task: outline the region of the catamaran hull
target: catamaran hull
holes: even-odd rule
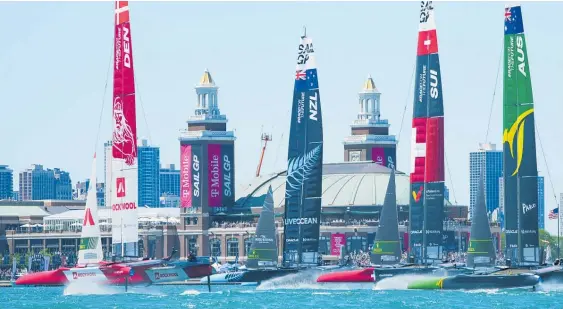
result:
[[[460,275],[448,277],[425,279],[414,281],[408,284],[408,289],[436,289],[455,290],[462,289],[466,290],[475,289],[489,289],[508,288],[531,287],[537,285],[540,281],[540,277],[533,274],[518,274],[516,275]]]
[[[296,269],[272,269],[266,270],[251,270],[239,271],[224,273],[214,274],[210,276],[210,283],[214,284],[229,283],[260,283],[267,280],[291,274],[297,273],[300,270]],[[200,280],[201,283],[207,284],[207,277],[205,277]]]
[[[60,286],[82,281],[93,282],[101,284],[118,285],[125,285],[148,284],[161,283],[173,281],[181,281],[180,274],[184,279],[191,278],[197,278],[211,274],[211,266],[207,263],[189,263],[186,265],[181,265],[169,267],[165,267],[163,261],[159,260],[153,260],[151,261],[143,261],[124,264],[107,264],[97,267],[67,268],[61,268],[54,270],[28,274],[19,278],[15,281],[15,285],[20,286]]]
[[[317,279],[317,283],[353,283],[374,282],[373,272],[374,268],[370,267],[371,268],[356,269],[352,270],[338,271],[331,272],[324,274],[320,275]]]

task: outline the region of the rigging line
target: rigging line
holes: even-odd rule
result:
[[[103,95],[101,102],[101,106],[98,124],[98,127],[96,136],[94,149],[96,150],[99,140],[101,130],[102,118],[103,120],[104,105],[108,87],[110,69],[113,67],[112,62],[114,47],[115,42],[112,40],[113,43],[111,45],[112,47],[110,52],[109,63],[108,68],[106,74],[106,78]]]
[[[282,145],[283,137],[285,132],[283,130],[279,140],[278,147],[276,153],[275,159],[273,164],[274,170],[275,172],[275,169],[278,159],[280,151],[281,145]],[[288,114],[290,114],[291,109],[288,109],[286,113],[286,118]]]
[[[489,116],[486,134],[484,142],[488,142],[488,138],[492,116],[494,103],[496,94],[499,77],[499,73],[501,69],[503,52],[503,48],[504,40],[501,45],[500,53],[498,62],[497,71],[493,93],[492,100],[491,100]]]
[[[446,167],[450,181],[452,192],[454,199],[455,205],[458,205],[457,199],[456,197],[454,185],[450,170],[448,161],[447,157],[447,153],[444,151],[445,160],[446,164]]]
[[[413,65],[413,68],[410,80],[406,98],[403,112],[399,131],[397,137],[397,145],[398,145],[401,138],[401,134],[404,121],[405,113],[406,115],[407,108],[409,104],[410,92],[412,88],[413,80],[414,82],[414,77],[416,69],[416,65],[417,64]]]
[[[152,144],[152,140],[150,131],[146,115],[146,112],[143,103],[140,91],[140,88],[137,80],[135,80],[135,84],[136,88],[135,92],[139,99],[139,103],[140,103],[143,116],[149,140],[149,143]]]
[[[555,202],[558,208],[560,206],[558,202],[551,175],[550,176],[550,171],[546,157],[543,147],[543,146],[539,132],[537,123],[535,123],[535,128],[538,141],[539,141],[540,147],[546,168],[548,177],[551,187]]]

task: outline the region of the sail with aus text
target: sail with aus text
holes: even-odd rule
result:
[[[96,155],[94,155],[89,186],[87,193],[86,204],[85,208],[80,241],[78,257],[78,265],[96,264],[103,260],[103,253],[101,241],[101,235],[99,226],[97,200],[96,189]]]
[[[112,208],[112,232],[113,254],[117,256],[125,256],[134,257],[138,256],[138,215],[137,211],[138,195],[137,187],[138,183],[137,141],[136,122],[135,89],[132,48],[128,1],[117,1],[115,9],[115,36],[113,65],[114,69],[113,90],[113,130],[111,167],[110,204]]]
[[[299,45],[297,61],[288,150],[288,164],[285,200],[284,231],[283,257],[284,265],[297,265],[316,264],[318,260],[318,244],[320,225],[322,178],[323,138],[321,104],[318,83],[314,49],[312,40],[304,34]]]
[[[252,240],[250,251],[248,255],[246,265],[248,268],[273,267],[277,266],[278,260],[278,254],[276,236],[276,231],[274,207],[273,194],[271,186],[270,186],[266,195],[256,229],[255,237]]]
[[[523,24],[521,6],[507,6],[504,11],[504,54],[503,111],[503,158],[505,226],[507,256],[517,263],[534,265],[540,263],[538,221],[537,164],[535,138],[535,129],[533,97],[529,62]]]
[[[418,263],[428,259],[441,259],[442,245],[444,194],[444,116],[441,77],[436,26],[434,16],[434,9],[432,1],[421,1],[418,38],[413,113],[411,149],[411,171],[410,178],[411,186],[409,218],[410,243],[408,247]]]

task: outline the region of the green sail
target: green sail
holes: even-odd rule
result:
[[[507,256],[523,264],[538,264],[539,258],[537,172],[533,99],[530,68],[520,6],[505,8],[504,63],[503,117],[504,209],[504,217],[506,240]]]

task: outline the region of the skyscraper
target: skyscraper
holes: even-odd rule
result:
[[[174,164],[171,164],[166,167],[160,167],[160,195],[161,197],[166,194],[168,196],[173,196],[180,197],[180,171],[176,169]]]
[[[0,165],[0,200],[5,199],[12,199],[13,193],[13,170],[9,169],[7,165]]]
[[[158,207],[160,194],[160,156],[159,147],[148,146],[148,141],[143,139],[138,147],[138,192],[139,206]]]
[[[470,153],[470,219],[477,196],[477,191],[481,174],[483,171],[485,190],[485,196],[488,213],[490,217],[499,206],[499,177],[502,177],[503,165],[502,150],[496,150],[496,145],[488,143],[481,143],[478,151]],[[493,215],[491,219],[495,219]]]
[[[34,164],[28,169],[19,173],[19,182],[20,200],[33,200],[56,199],[68,200],[72,199],[72,184],[69,173],[57,168],[53,170],[49,169],[44,169],[42,165]]]

